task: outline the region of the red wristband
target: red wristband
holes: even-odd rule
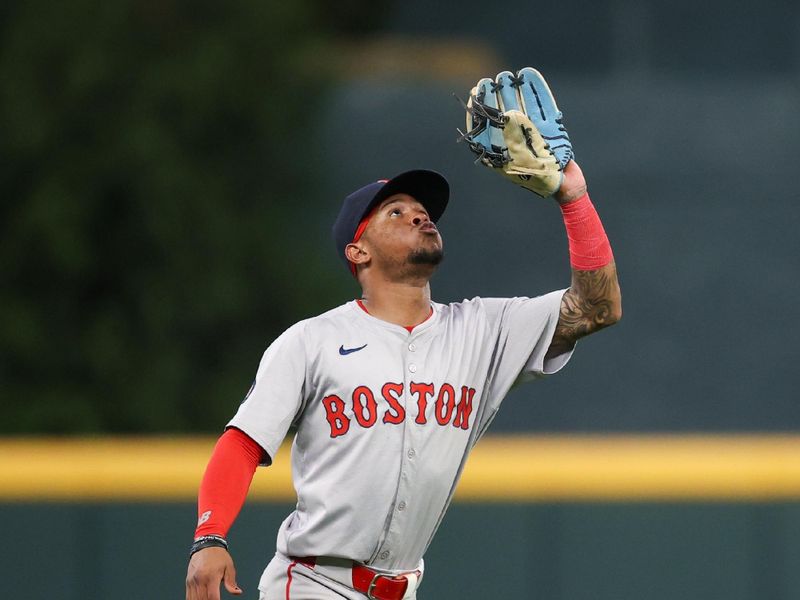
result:
[[[198,523],[194,538],[206,535],[218,535],[224,537],[227,533],[243,505],[255,471],[264,454],[263,450],[255,441],[238,429],[231,428],[226,431],[217,442],[201,483],[198,498]]]
[[[570,262],[574,269],[583,271],[596,270],[610,263],[614,259],[610,244],[598,215],[587,193],[586,194],[576,200],[560,205],[569,242]]]

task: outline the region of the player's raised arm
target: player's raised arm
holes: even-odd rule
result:
[[[544,197],[554,197],[560,205],[569,241],[572,282],[562,301],[560,317],[549,351],[549,355],[558,355],[570,349],[578,339],[617,322],[621,317],[621,296],[611,248],[600,220],[588,195],[585,178],[575,161],[571,142],[563,124],[563,117],[547,84],[539,71],[527,67],[515,74],[508,71],[500,72],[495,79],[482,78],[471,91],[467,105],[467,131],[461,136],[483,164],[526,189]]]
[[[564,168],[563,181],[555,197],[560,206],[568,236],[572,276],[571,285],[562,299],[559,321],[548,354],[554,356],[570,350],[578,339],[617,322],[622,316],[621,296],[615,264],[610,244],[598,215],[588,196],[586,182],[579,166],[572,159]]]

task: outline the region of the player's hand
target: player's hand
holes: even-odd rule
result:
[[[561,204],[565,204],[581,197],[587,192],[587,186],[586,181],[581,169],[574,160],[570,160],[563,169],[563,179],[560,187],[554,197]]]
[[[186,600],[220,600],[220,584],[224,583],[226,590],[232,595],[241,595],[243,592],[236,582],[236,572],[232,558],[226,549],[218,547],[209,547],[201,550],[192,555],[189,562],[186,583]]]

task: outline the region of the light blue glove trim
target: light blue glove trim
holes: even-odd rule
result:
[[[495,86],[493,81],[488,78],[483,78],[478,83],[477,88],[479,101],[489,108],[499,110],[499,106],[497,97],[494,91]],[[505,143],[501,129],[496,126],[491,122],[489,122],[486,132],[489,144],[483,144],[494,152],[501,152],[505,147]]]
[[[519,71],[518,76],[515,81],[525,106],[525,112],[535,125],[544,139],[548,143],[562,170],[574,156],[570,139],[562,123],[563,114],[559,111],[554,98],[541,74],[535,69],[528,67]]]
[[[509,71],[503,71],[496,76],[496,89],[500,96],[503,107],[503,112],[514,110],[525,112],[523,108],[520,104],[516,86],[514,84],[515,79],[514,74]]]

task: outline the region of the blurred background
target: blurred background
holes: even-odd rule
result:
[[[431,287],[439,303],[475,296],[537,295],[570,284],[567,245],[558,209],[491,174],[455,139],[464,119],[459,102],[479,78],[532,65],[550,81],[615,252],[623,290],[625,317],[618,326],[586,340],[562,374],[512,392],[490,431],[500,439],[559,439],[562,444],[661,439],[664,461],[680,440],[706,440],[715,458],[729,449],[745,461],[752,443],[781,445],[732,493],[650,493],[614,490],[589,494],[533,492],[526,497],[464,499],[453,505],[429,553],[424,598],[650,599],[788,599],[800,596],[800,449],[800,396],[797,392],[800,194],[794,178],[800,150],[800,4],[786,0],[753,2],[629,0],[445,4],[411,0],[273,1],[5,0],[0,9],[0,502],[12,539],[0,551],[0,574],[11,598],[181,598],[188,545],[194,528],[194,492],[215,438],[248,389],[263,350],[287,326],[355,297],[359,291],[335,255],[328,231],[344,195],[368,182],[417,167],[439,169],[452,183],[451,205],[441,223],[447,256]],[[248,504],[232,533],[242,585],[254,599],[258,575],[274,550],[274,533],[292,501],[267,491]],[[117,454],[134,457],[152,443],[179,466],[170,472],[158,457],[138,464],[147,493],[110,483]],[[735,481],[744,462],[722,456],[723,479]],[[188,482],[172,485],[185,450]],[[592,477],[589,462],[574,477]],[[781,464],[768,481],[758,475]]]

